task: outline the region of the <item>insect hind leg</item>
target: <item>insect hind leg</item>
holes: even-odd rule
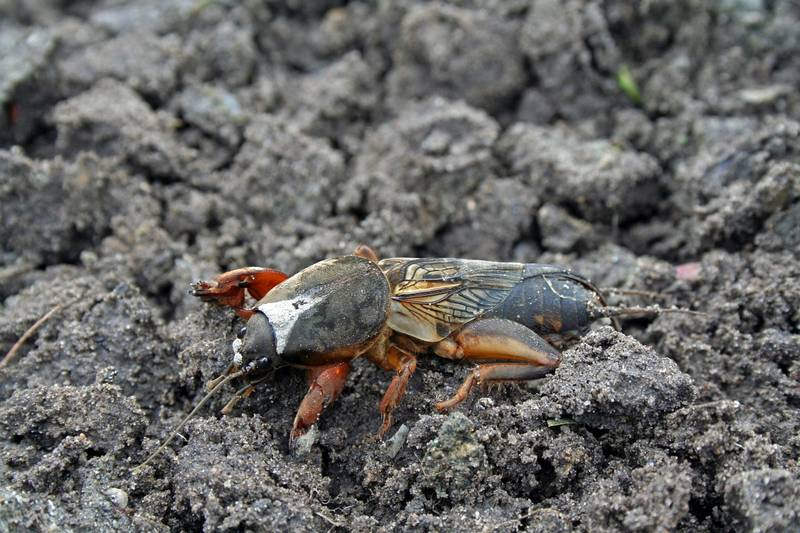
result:
[[[496,364],[483,364],[471,370],[467,377],[454,395],[449,399],[435,404],[435,408],[441,412],[449,411],[465,400],[475,385],[484,385],[508,383],[517,383],[537,380],[553,372],[553,367],[536,366],[514,363],[498,363]]]
[[[496,318],[474,320],[450,337],[434,345],[434,353],[445,358],[478,362],[483,363],[469,373],[466,379],[452,398],[436,404],[436,408],[440,411],[450,410],[465,400],[476,384],[485,384],[532,381],[551,373],[560,363],[560,353],[532,330],[512,320]]]

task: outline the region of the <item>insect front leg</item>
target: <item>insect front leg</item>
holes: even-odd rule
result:
[[[248,319],[254,311],[244,308],[245,296],[245,291],[257,300],[261,299],[274,287],[288,278],[286,274],[276,270],[257,267],[246,267],[227,272],[219,275],[212,281],[199,281],[192,284],[192,294],[204,301],[220,305],[232,307],[241,318]]]
[[[533,381],[551,373],[560,363],[560,353],[532,330],[512,320],[496,318],[479,319],[469,323],[456,333],[434,345],[433,350],[439,356],[450,359],[472,361],[484,363],[472,370],[454,396],[448,400],[435,404],[438,411],[446,411],[455,407],[467,397],[475,384],[480,384]]]
[[[351,369],[349,362],[341,362],[330,365],[309,369],[307,376],[309,384],[309,388],[298,409],[290,436],[290,446],[294,447],[295,441],[309,430],[318,420],[323,410],[334,401],[344,387],[346,379]]]

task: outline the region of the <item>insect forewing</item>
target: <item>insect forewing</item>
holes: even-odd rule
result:
[[[437,259],[400,258],[381,261],[379,265],[385,272],[392,288],[391,313],[388,324],[392,329],[424,341],[434,342],[443,339],[460,326],[480,316],[502,303],[511,291],[523,278],[525,265],[518,263],[506,263],[449,258]]]

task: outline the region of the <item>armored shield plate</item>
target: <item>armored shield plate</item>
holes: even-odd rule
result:
[[[359,347],[368,345],[380,332],[387,320],[390,302],[389,283],[380,268],[368,260],[355,256],[345,256],[319,262],[301,271],[283,282],[268,293],[258,304],[258,309],[267,316],[274,330],[277,354],[290,364],[303,364],[312,357],[319,364],[321,355],[338,356],[357,355]]]

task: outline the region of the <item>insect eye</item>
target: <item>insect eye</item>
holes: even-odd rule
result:
[[[239,339],[243,339],[246,333],[247,328],[246,327],[242,327],[237,334],[237,338]]]

